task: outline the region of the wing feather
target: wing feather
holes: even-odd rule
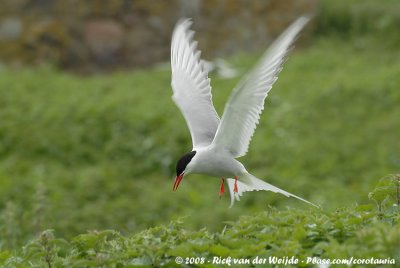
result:
[[[238,84],[231,95],[225,107],[221,121],[213,141],[213,145],[226,150],[234,157],[244,156],[247,152],[249,144],[260,118],[260,114],[264,108],[264,101],[277,78],[280,71],[286,55],[296,36],[308,21],[308,17],[300,17],[276,40],[266,52],[258,63]]]
[[[200,61],[200,51],[197,50],[197,42],[193,41],[194,31],[190,31],[191,21],[188,19],[178,21],[173,33],[171,47],[171,58],[172,78],[171,83],[173,91],[173,100],[181,111],[188,125],[192,138],[193,148],[208,146],[213,140],[219,124],[219,117],[213,105],[211,91],[210,80]]]

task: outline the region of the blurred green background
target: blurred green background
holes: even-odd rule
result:
[[[171,99],[170,70],[166,67],[148,67],[167,60],[170,31],[165,31],[161,43],[168,48],[158,56],[140,61],[118,61],[99,59],[89,51],[87,56],[77,59],[50,56],[34,59],[26,54],[38,56],[20,39],[0,43],[14,53],[1,56],[0,88],[0,248],[14,248],[45,229],[53,228],[58,236],[67,238],[94,229],[114,229],[126,234],[181,218],[188,229],[206,227],[210,230],[222,230],[226,221],[236,220],[238,216],[262,212],[267,206],[309,208],[304,203],[274,193],[260,192],[246,194],[232,209],[228,209],[230,196],[218,197],[220,179],[197,175],[186,176],[177,192],[172,192],[175,162],[183,154],[191,150],[190,136],[183,118]],[[368,194],[380,178],[400,170],[400,90],[400,33],[400,2],[396,0],[374,1],[341,1],[325,0],[312,2],[308,10],[315,10],[316,15],[300,40],[298,48],[292,52],[266,102],[265,109],[247,155],[241,159],[249,171],[272,184],[320,205],[327,211],[357,203],[368,203]],[[262,52],[262,37],[254,47],[233,47],[207,43],[205,47],[218,49],[219,54],[210,50],[207,60],[223,55],[230,65],[238,71],[239,77],[227,79],[211,73],[214,103],[221,116],[225,101],[240,78],[255,62]],[[198,15],[201,26],[198,35],[207,40],[207,12]],[[107,7],[94,17],[111,17],[117,15],[101,13],[112,9]],[[301,13],[290,13],[283,25]],[[262,12],[252,19],[265,20]],[[165,27],[171,31],[174,19]],[[278,34],[272,31],[268,38]],[[84,75],[88,69],[93,74]],[[248,54],[241,51],[257,51]]]

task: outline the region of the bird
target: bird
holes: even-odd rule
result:
[[[171,45],[171,76],[172,98],[182,114],[190,131],[193,147],[191,151],[183,155],[176,164],[176,176],[172,191],[177,191],[182,179],[190,174],[202,174],[222,179],[219,189],[219,198],[225,193],[225,181],[228,186],[231,200],[230,207],[246,192],[264,190],[282,194],[288,197],[294,197],[316,207],[313,203],[270,184],[250,174],[237,158],[246,155],[252,137],[259,122],[260,116],[264,108],[264,102],[282,68],[283,63],[297,36],[311,18],[304,15],[295,20],[271,45],[256,64],[239,82],[230,95],[226,104],[221,119],[218,115],[213,104],[212,99],[210,79],[200,57],[201,52],[197,48],[197,43],[194,39],[195,32],[191,30],[192,20],[188,18],[181,18],[176,24],[172,34]]]

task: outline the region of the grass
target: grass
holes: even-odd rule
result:
[[[162,68],[84,77],[67,74],[49,67],[15,70],[1,69],[0,77],[0,264],[21,267],[29,264],[77,267],[103,265],[108,267],[141,264],[155,265],[170,264],[175,256],[202,257],[224,256],[229,251],[232,256],[284,256],[293,254],[298,257],[313,256],[332,258],[345,256],[399,258],[396,242],[399,236],[398,215],[385,185],[377,182],[386,175],[400,172],[400,145],[398,141],[400,110],[400,53],[381,38],[387,27],[377,29],[370,27],[367,34],[356,27],[355,19],[346,26],[356,30],[345,36],[327,28],[339,19],[325,23],[322,18],[317,26],[317,36],[307,48],[296,50],[292,53],[266,102],[265,109],[247,155],[241,160],[254,175],[288,191],[321,205],[322,210],[314,210],[299,201],[273,193],[259,192],[247,194],[229,210],[229,197],[218,198],[219,179],[196,175],[185,177],[177,193],[172,192],[174,165],[181,155],[191,150],[190,136],[182,116],[171,100],[170,71]],[[227,97],[239,78],[224,80],[212,75],[213,95],[217,111],[221,114]],[[237,55],[228,60],[243,74],[253,65],[259,55]],[[331,19],[342,14],[343,1],[325,2],[337,6],[329,10]],[[371,5],[371,1],[357,2],[360,6]],[[244,241],[250,241],[246,248],[240,251]],[[397,42],[394,34],[388,43]],[[355,18],[352,12],[342,15]],[[394,14],[389,20],[396,22]]]

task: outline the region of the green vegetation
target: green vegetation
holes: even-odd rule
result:
[[[373,0],[323,0],[320,6],[320,11],[318,19],[317,35],[335,35],[342,38],[352,39],[354,37],[362,39],[369,37],[377,38],[382,46],[394,48],[398,47],[400,40],[400,36],[395,34],[400,22],[400,2],[396,0],[387,0],[378,2]]]
[[[191,231],[184,228],[184,221],[174,221],[169,224],[148,229],[133,235],[125,236],[114,230],[94,231],[76,236],[68,241],[55,237],[53,230],[44,231],[35,239],[26,244],[17,257],[9,251],[3,251],[0,255],[0,265],[14,267],[26,266],[40,267],[44,265],[58,267],[123,267],[176,265],[176,258],[182,257],[185,264],[203,264],[208,267],[218,263],[218,258],[235,258],[237,262],[268,260],[272,256],[283,259],[289,256],[295,256],[299,266],[305,267],[322,260],[345,259],[351,257],[360,260],[367,258],[389,260],[391,264],[396,257],[399,262],[400,252],[398,246],[400,238],[400,230],[397,225],[400,219],[398,206],[391,205],[400,203],[400,175],[384,177],[370,194],[370,198],[377,202],[378,210],[371,205],[357,205],[345,208],[339,208],[331,212],[316,210],[285,209],[281,210],[269,207],[263,212],[252,216],[242,216],[237,222],[226,222],[225,228],[220,232],[211,233],[204,228],[198,231]]]
[[[229,210],[229,197],[218,198],[219,179],[196,175],[185,177],[177,193],[172,192],[174,164],[178,157],[191,149],[190,137],[182,116],[171,100],[170,73],[168,68],[82,77],[64,73],[49,67],[15,70],[1,69],[0,76],[0,266],[19,267],[33,266],[74,267],[94,266],[117,267],[142,264],[154,265],[173,264],[175,256],[202,257],[212,260],[213,256],[251,257],[282,256],[333,258],[357,257],[394,258],[400,263],[399,240],[398,177],[385,175],[400,173],[400,119],[400,55],[394,44],[399,44],[397,29],[391,28],[397,17],[399,5],[393,0],[373,5],[374,1],[355,1],[349,14],[353,21],[346,26],[336,25],[345,1],[329,1],[324,3],[317,25],[317,35],[308,48],[294,50],[266,102],[266,107],[248,153],[242,160],[253,174],[281,188],[321,205],[321,211],[275,193],[259,192],[247,194]],[[367,27],[366,31],[356,30],[342,35],[340,27],[358,29],[354,12],[364,10],[360,18],[368,17],[367,11],[391,10],[389,6],[394,8],[385,18],[389,21],[384,28]],[[212,76],[214,102],[220,115],[227,97],[239,78],[227,80]],[[249,69],[258,55],[238,55],[228,60],[243,73]]]
[[[26,245],[18,257],[14,257],[7,250],[0,255],[0,264],[17,265],[27,265],[29,261],[34,267],[50,263],[56,267],[132,267],[140,265],[154,266],[158,267],[162,265],[176,266],[175,257],[183,257],[184,264],[191,264],[196,263],[211,266],[218,263],[214,260],[214,255],[223,258],[231,257],[243,262],[246,258],[252,263],[257,255],[259,259],[267,259],[271,256],[282,258],[289,256],[296,256],[300,266],[305,266],[311,262],[307,257],[316,256],[321,259],[344,259],[352,256],[357,259],[369,258],[382,259],[392,258],[399,255],[398,242],[400,238],[400,232],[398,228],[393,227],[392,221],[399,221],[399,214],[385,214],[385,220],[378,220],[371,205],[365,205],[338,209],[334,212],[308,211],[293,209],[278,210],[271,208],[255,216],[249,216],[241,217],[238,221],[230,223],[220,232],[211,233],[204,229],[197,231],[189,231],[183,228],[184,222],[174,222],[167,225],[151,228],[131,236],[122,236],[119,232],[106,230],[99,232],[95,231],[80,235],[68,241],[56,238],[51,230],[44,232],[37,238]]]

